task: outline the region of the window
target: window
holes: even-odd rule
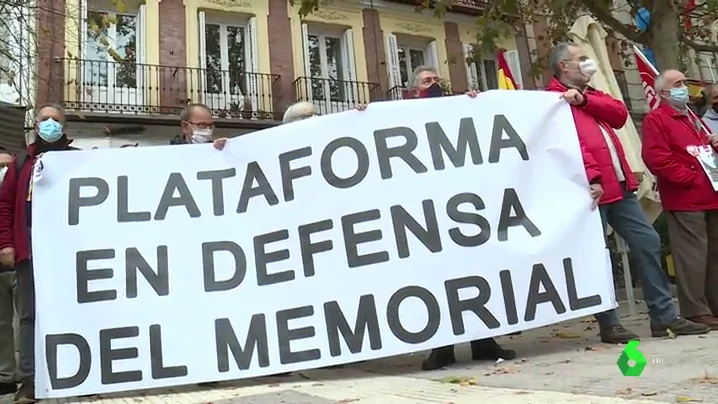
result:
[[[425,50],[407,47],[399,45],[398,50],[398,58],[402,84],[405,88],[409,85],[409,81],[414,70],[418,67],[425,65]]]
[[[492,89],[498,89],[498,76],[497,78],[498,65],[495,59],[484,58],[479,61],[478,66],[476,62],[466,63],[467,75],[469,90],[475,90],[486,91]],[[466,61],[472,54],[472,45],[468,45],[464,44],[464,55]]]
[[[337,102],[347,99],[343,87],[339,82],[347,79],[344,76],[344,68],[342,65],[342,46],[340,38],[318,34],[308,34],[308,54],[310,74],[313,99],[323,101],[328,99]]]
[[[143,105],[144,95],[142,89],[143,84],[144,40],[144,25],[145,5],[119,13],[110,6],[97,7],[83,3],[83,9],[85,17],[83,23],[81,54],[82,54],[81,79],[83,101],[87,102],[108,104],[124,107],[116,109],[121,110],[127,105]]]
[[[257,55],[256,32],[256,21],[254,17],[244,19],[211,14],[207,16],[206,12],[200,11],[198,15],[199,23],[200,61],[203,102],[213,110],[218,110],[238,112],[249,109],[253,111],[258,111]]]
[[[318,25],[309,25],[305,23],[302,27],[304,50],[305,73],[307,80],[304,91],[309,99],[317,104],[321,113],[335,112],[351,108],[358,102],[359,90],[356,80],[356,73],[352,30],[334,26]]]
[[[100,11],[88,11],[86,29],[85,57],[88,61],[85,65],[85,79],[95,86],[106,87],[116,87],[137,88],[137,15],[115,13]]]
[[[430,66],[439,69],[437,45],[436,42],[428,38],[389,34],[386,38],[387,65],[389,76],[389,86],[393,95],[392,98],[401,98],[402,91],[400,89],[407,88],[411,83],[413,71],[418,67],[423,66]]]

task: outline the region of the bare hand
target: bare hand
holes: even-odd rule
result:
[[[583,94],[579,91],[575,89],[570,89],[563,94],[562,93],[561,98],[565,99],[569,104],[574,105],[581,105],[584,101],[585,98]]]
[[[710,138],[710,142],[713,147],[718,147],[718,134],[711,134],[709,140]]]
[[[471,90],[466,93],[466,95],[467,95],[471,98],[475,98],[481,92],[478,90]]]
[[[366,110],[367,106],[367,104],[357,104],[355,108],[358,111],[362,111]]]
[[[596,209],[602,196],[604,192],[602,186],[599,184],[591,184],[589,188],[591,197],[593,200],[592,206],[592,210]]]
[[[228,139],[229,138],[220,138],[213,141],[213,145],[216,150],[223,150],[225,146]]]
[[[1,250],[0,251],[0,264],[1,264],[7,267],[14,267],[15,263],[15,252],[14,248],[10,247],[7,247]]]

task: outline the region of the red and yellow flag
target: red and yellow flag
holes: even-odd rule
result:
[[[515,90],[519,88],[515,81],[510,70],[507,62],[504,56],[505,49],[499,49],[497,54],[498,70],[498,88],[505,90]]]

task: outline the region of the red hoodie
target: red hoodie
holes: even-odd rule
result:
[[[28,207],[32,196],[28,194],[30,181],[32,177],[34,164],[37,158],[36,151],[36,144],[34,143],[26,148],[27,157],[18,173],[16,169],[17,155],[9,166],[4,179],[0,187],[0,250],[9,247],[14,248],[16,262],[31,259],[31,250],[29,227]],[[64,150],[75,149],[70,146],[71,140],[66,140],[61,144],[53,145],[52,150]]]
[[[584,105],[571,106],[574,119],[588,177],[590,182],[600,182],[604,192],[599,204],[603,205],[623,200],[623,191],[613,166],[611,154],[601,128],[607,132],[615,147],[626,183],[625,187],[630,191],[635,191],[638,187],[638,183],[628,163],[620,140],[614,130],[623,127],[629,117],[628,111],[624,103],[615,99],[610,95],[589,87],[583,93],[585,100]],[[569,89],[554,77],[545,90],[556,92],[565,92]]]

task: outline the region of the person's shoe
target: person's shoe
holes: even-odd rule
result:
[[[11,394],[16,392],[17,390],[17,384],[13,382],[1,382],[0,385],[0,395]]]
[[[443,347],[432,350],[428,358],[422,362],[421,369],[425,371],[436,370],[450,365],[456,362],[454,352],[454,346],[446,346],[448,347]]]
[[[471,350],[472,360],[497,360],[500,358],[506,360],[516,359],[516,351],[504,349],[492,338],[488,338],[471,342]]]
[[[684,335],[698,335],[710,332],[710,327],[704,324],[701,324],[684,319],[685,318],[678,317],[672,322],[665,324],[657,324],[652,322],[651,325],[652,336],[657,338],[670,336],[668,330],[670,330],[674,336]]]
[[[687,317],[686,319],[692,322],[708,326],[712,330],[718,330],[718,318],[710,315],[702,315],[704,316]]]
[[[33,404],[37,402],[35,398],[34,391],[34,380],[26,380],[21,383],[19,388],[16,393],[13,400],[14,404]]]
[[[639,336],[636,334],[624,328],[622,325],[619,324],[614,326],[600,327],[600,333],[599,333],[601,342],[609,344],[626,344],[631,341],[635,340],[639,340]]]

